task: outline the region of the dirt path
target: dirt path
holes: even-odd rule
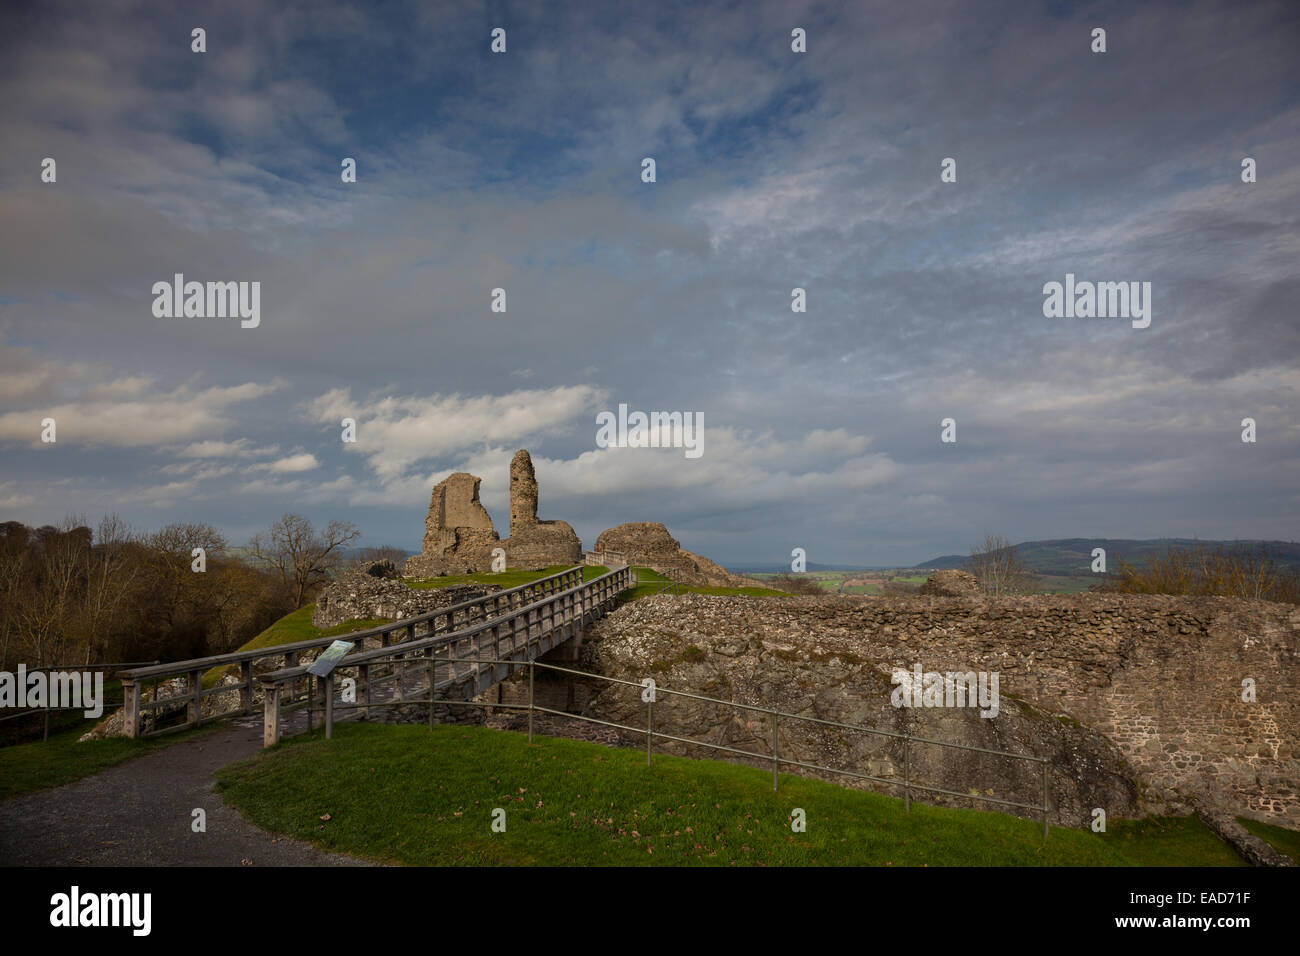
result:
[[[366,861],[320,851],[302,842],[269,834],[246,821],[238,812],[224,803],[214,789],[213,773],[222,766],[255,755],[261,745],[261,720],[244,720],[212,733],[167,746],[73,783],[0,803],[0,866],[22,866],[342,866],[367,865]],[[206,811],[206,833],[193,833],[191,828],[195,808]]]

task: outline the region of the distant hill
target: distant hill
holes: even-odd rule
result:
[[[791,572],[790,562],[782,564],[727,564],[727,570],[737,574],[778,574]],[[806,571],[859,571],[886,570],[886,568],[830,564],[819,564],[809,562],[806,567]]]
[[[1200,546],[1212,549],[1222,546],[1225,550],[1240,549],[1256,553],[1264,545],[1278,565],[1300,568],[1300,542],[1254,540],[1224,541],[1189,539],[1139,539],[1072,538],[1023,542],[1015,545],[1018,555],[1030,569],[1036,573],[1054,575],[1077,575],[1090,573],[1093,548],[1105,548],[1108,569],[1113,570],[1119,557],[1137,566],[1145,566],[1153,555],[1162,555],[1170,548],[1182,548]],[[962,569],[969,565],[969,555],[944,555],[913,566],[918,569]]]

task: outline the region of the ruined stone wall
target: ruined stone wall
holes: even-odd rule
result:
[[[658,522],[629,522],[603,531],[598,537],[588,563],[600,563],[611,566],[628,561],[671,576],[682,584],[731,587],[762,586],[762,582],[734,575],[709,559],[681,548],[679,541],[672,537],[665,526]]]
[[[640,600],[601,621],[592,634],[593,663],[611,676],[658,676],[664,686],[733,699],[791,697],[786,705],[808,715],[856,713],[891,719],[878,700],[889,684],[878,677],[920,663],[926,671],[998,671],[1003,698],[1019,698],[1044,714],[1100,732],[1128,762],[1147,806],[1238,813],[1300,826],[1300,607],[1224,598],[1084,594],[1067,596],[941,598],[923,596],[768,598],[685,596]],[[970,733],[1008,739],[1020,733],[998,716]],[[1242,680],[1255,680],[1257,701],[1242,701]],[[951,721],[948,732],[968,733]]]
[[[571,566],[583,562],[583,553],[580,540],[567,522],[556,520],[541,520],[537,518],[538,486],[530,454],[522,449],[515,454],[510,467],[510,536],[504,543],[507,565],[511,569],[538,570],[557,565]]]
[[[480,584],[431,589],[413,589],[399,579],[378,578],[349,570],[324,586],[317,597],[312,623],[319,628],[331,627],[352,619],[371,619],[402,620],[501,590],[498,584]]]
[[[491,519],[479,498],[480,478],[462,472],[453,474],[434,486],[426,518],[421,554],[410,557],[406,562],[405,575],[415,577],[429,577],[451,574],[467,574],[485,571],[490,567],[492,550],[500,542]]]

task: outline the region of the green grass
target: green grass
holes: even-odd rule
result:
[[[1039,823],[997,813],[913,805],[910,815],[898,799],[785,774],[775,795],[769,771],[724,762],[657,756],[649,769],[642,751],[541,736],[531,745],[521,733],[443,725],[435,728],[348,723],[336,727],[333,741],[302,735],[216,774],[224,798],[260,827],[312,842],[329,850],[411,865],[1139,865],[1149,862],[1148,837],[1156,833],[1159,855],[1178,845],[1201,845],[1195,821],[1145,828],[1114,827],[1109,836],[1055,827],[1045,844]],[[807,832],[793,833],[789,822],[795,807],[806,812]],[[496,807],[506,811],[506,833],[492,833],[490,825]],[[1193,862],[1202,863],[1214,856],[1204,849]]]
[[[1267,842],[1280,852],[1288,856],[1300,865],[1300,831],[1237,816],[1237,821],[1251,833]]]
[[[724,596],[739,595],[768,597],[775,596],[787,596],[787,592],[765,587],[743,587],[739,588],[684,585],[664,589],[672,583],[672,578],[647,567],[633,566],[638,582],[637,586],[623,593],[619,600],[619,606],[646,596],[663,593],[686,593]]]
[[[90,726],[84,726],[52,736],[49,741],[20,744],[0,749],[0,800],[6,799],[70,783],[190,736],[209,733],[215,727],[207,727],[138,741],[123,737],[110,737],[78,744],[77,739],[88,730]]]
[[[1108,820],[1106,833],[1097,836],[1140,865],[1156,867],[1175,866],[1246,866],[1250,865],[1194,816],[1180,817],[1151,817],[1135,820]]]

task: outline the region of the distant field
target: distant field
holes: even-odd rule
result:
[[[872,595],[884,593],[888,584],[902,586],[910,590],[922,584],[929,577],[929,572],[920,572],[911,568],[879,571],[804,571],[801,576],[814,581],[827,593]],[[1032,593],[1055,594],[1071,594],[1085,592],[1103,580],[1103,575],[1058,575],[1038,574],[1036,578],[1036,587]],[[765,581],[777,576],[771,573],[749,573],[748,577]]]

